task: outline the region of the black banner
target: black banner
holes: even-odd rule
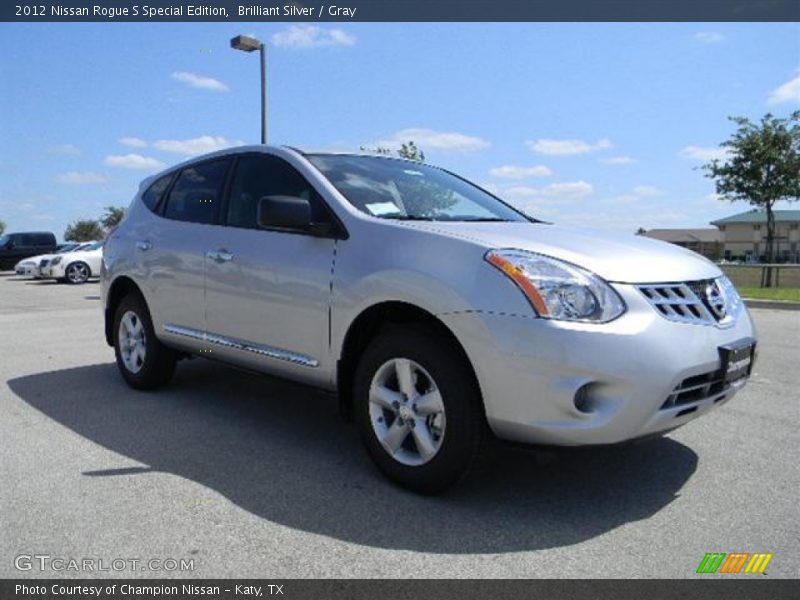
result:
[[[187,2],[179,0],[58,0],[51,2],[0,2],[0,20],[34,22],[121,21],[155,22],[172,21],[257,21],[290,22],[295,21],[426,22],[597,21],[692,21],[800,21],[800,1],[794,0],[344,0],[340,3],[334,0],[196,0]]]
[[[629,598],[637,600],[671,600],[675,598],[700,598],[704,600],[781,600],[785,598],[797,598],[798,584],[792,580],[769,580],[762,577],[734,576],[724,580],[711,575],[712,579],[676,580],[240,580],[7,580],[0,581],[0,596],[3,600],[24,599],[82,600],[87,599],[109,600],[152,599],[188,600],[192,599],[225,600],[252,598],[343,600],[419,600],[429,598],[439,600],[455,599],[460,600],[517,600],[521,598],[588,600],[623,600]]]

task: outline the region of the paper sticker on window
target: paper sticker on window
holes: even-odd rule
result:
[[[395,204],[391,202],[381,202],[377,203],[365,204],[366,209],[374,216],[378,216],[390,214],[401,214],[401,212]]]

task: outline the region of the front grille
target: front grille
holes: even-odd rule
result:
[[[714,398],[714,403],[724,400],[727,388],[724,382],[724,376],[721,370],[687,378],[677,385],[660,408],[665,409],[678,407],[697,403],[710,398]]]
[[[726,325],[731,323],[739,306],[738,295],[732,285],[724,277],[717,280],[703,280],[688,282],[661,284],[646,284],[636,286],[655,309],[668,320],[686,323],[710,325]]]

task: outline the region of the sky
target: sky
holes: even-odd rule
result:
[[[734,130],[729,114],[758,119],[767,112],[783,117],[800,108],[800,25],[795,23],[603,24],[488,23],[472,24],[103,23],[32,24],[4,23],[0,25],[0,219],[12,230],[50,230],[60,238],[67,224],[80,218],[98,218],[106,205],[128,205],[144,177],[190,157],[228,146],[260,141],[259,58],[229,48],[229,39],[239,33],[253,34],[268,43],[269,142],[306,148],[357,151],[361,145],[394,147],[413,139],[432,164],[446,167],[485,187],[535,216],[564,226],[634,233],[638,228],[705,227],[711,221],[749,208],[717,199],[713,184],[697,167],[710,158],[722,156],[719,146]]]

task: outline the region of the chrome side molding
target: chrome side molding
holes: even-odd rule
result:
[[[162,327],[165,332],[225,347],[249,352],[263,356],[309,367],[317,367],[320,363],[314,358],[282,349],[230,338],[216,334],[208,333],[194,329],[172,324],[166,324]]]

